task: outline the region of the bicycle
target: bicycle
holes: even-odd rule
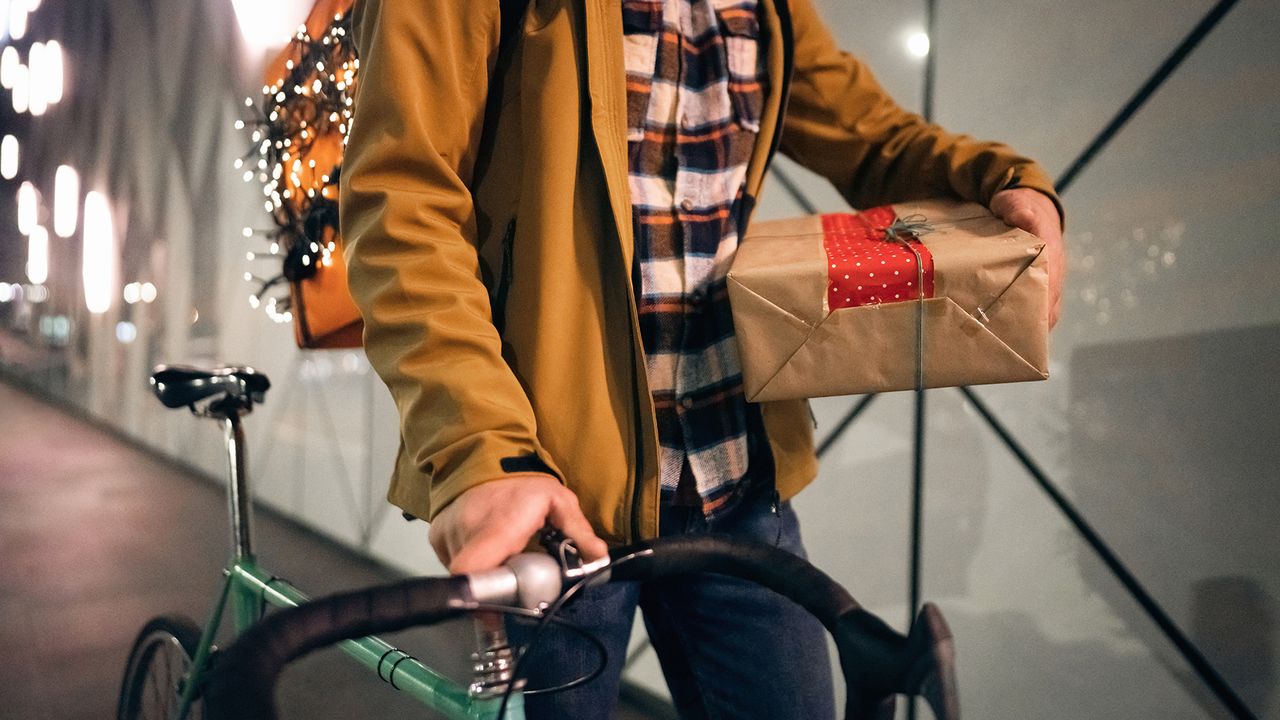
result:
[[[419,702],[455,720],[523,720],[525,688],[518,672],[526,648],[511,649],[499,613],[519,614],[537,621],[530,645],[582,588],[600,582],[653,579],[682,573],[715,572],[751,580],[783,594],[816,616],[834,637],[846,686],[846,719],[890,720],[898,694],[922,696],[941,720],[959,720],[952,637],[937,607],[926,603],[906,637],[860,606],[840,585],[802,559],[773,547],[715,536],[661,539],[612,550],[607,558],[583,564],[572,544],[550,527],[540,537],[548,553],[522,553],[495,570],[469,575],[419,578],[310,601],[301,591],[263,569],[254,555],[242,419],[271,387],[267,377],[243,366],[207,369],[162,366],[150,377],[155,394],[166,407],[183,408],[223,423],[228,462],[228,499],[232,552],[223,584],[204,627],[177,616],[157,616],[143,627],[129,655],[117,710],[118,719],[206,717],[210,720],[274,720],[273,689],[284,664],[335,642],[352,658]],[[478,632],[473,679],[466,687],[373,635],[441,621],[465,614],[475,614]],[[236,639],[225,651],[213,644],[229,603]],[[586,634],[602,656],[596,672],[543,691],[565,690],[591,680],[604,666],[604,646]],[[264,617],[268,604],[281,610]]]

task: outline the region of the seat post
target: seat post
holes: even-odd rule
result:
[[[247,451],[243,427],[238,409],[231,409],[224,418],[225,437],[228,462],[228,503],[233,546],[236,560],[251,559],[253,555],[251,498],[248,489],[247,466]]]

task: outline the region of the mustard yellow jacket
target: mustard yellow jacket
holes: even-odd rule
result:
[[[364,318],[367,357],[390,389],[399,410],[401,443],[388,499],[413,516],[429,519],[464,490],[514,471],[548,467],[574,492],[600,537],[614,543],[655,536],[658,528],[658,451],[653,407],[646,380],[631,271],[633,245],[626,138],[626,94],[620,0],[535,0],[500,60],[498,0],[356,0],[353,25],[360,58],[358,99],[344,164],[340,212],[350,288]],[[809,0],[763,0],[761,26],[771,80],[757,147],[749,166],[744,201],[754,206],[772,156],[779,150],[831,181],[852,205],[861,207],[928,196],[953,195],[986,203],[999,189],[1020,185],[1054,193],[1042,169],[1005,147],[947,133],[896,106],[858,60],[840,51]],[[782,498],[791,497],[816,476],[811,417],[804,402],[767,403],[762,407]]]

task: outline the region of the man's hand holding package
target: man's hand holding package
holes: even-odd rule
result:
[[[1061,226],[1061,218],[1055,205],[1046,195],[1030,188],[1015,188],[998,192],[993,196],[990,206],[991,212],[1009,225],[1033,234],[1044,241],[1049,283],[1049,328],[1054,327],[1059,319],[1062,288],[1065,271],[1065,254]]]
[[[523,551],[531,538],[549,522],[574,541],[587,561],[598,559],[607,555],[607,546],[594,532],[580,509],[577,497],[554,477],[539,473],[521,473],[475,486],[460,495],[436,516],[429,527],[429,539],[440,560],[456,575],[494,568],[511,556]]]

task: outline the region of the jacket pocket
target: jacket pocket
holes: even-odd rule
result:
[[[728,74],[728,90],[735,119],[740,126],[752,132],[759,132],[764,95],[760,80],[763,75],[760,48],[760,26],[756,10],[741,8],[739,0],[712,0],[725,48]]]
[[[501,241],[501,264],[498,279],[491,300],[492,321],[499,334],[503,336],[505,329],[505,312],[511,284],[513,280],[514,267],[514,241],[516,226],[516,221],[513,217],[508,224]]]
[[[646,117],[651,95],[652,80],[656,70],[659,46],[663,27],[663,2],[659,0],[623,0],[622,7],[624,38],[624,55],[627,80],[627,134],[629,142],[643,140]]]

